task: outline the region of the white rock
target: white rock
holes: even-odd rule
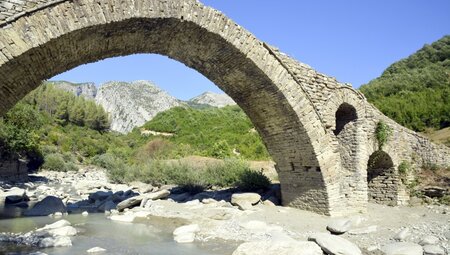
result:
[[[353,229],[349,230],[348,233],[349,234],[353,235],[366,234],[372,233],[377,231],[377,227],[376,225],[372,225],[372,226],[365,227]]]
[[[385,255],[423,255],[423,248],[419,245],[414,243],[406,242],[394,242],[396,243],[391,243],[384,246],[383,246],[381,250],[383,251]]]
[[[308,239],[309,241],[313,241],[317,243],[321,247],[324,252],[328,254],[345,255],[361,255],[362,253],[358,246],[347,240],[341,237],[333,235],[326,233],[320,233],[312,235]]]
[[[64,226],[64,227],[48,230],[48,234],[49,233],[54,236],[74,236],[77,234],[77,230],[74,227],[70,226]]]
[[[299,241],[277,241],[275,242],[259,241],[257,242],[249,242],[241,244],[233,253],[232,255],[288,255],[292,255],[296,254],[301,255],[322,255],[323,253],[321,249],[318,245],[313,242]]]
[[[334,234],[342,234],[346,232],[350,229],[352,225],[352,221],[348,219],[333,219],[327,226],[327,230]]]
[[[88,250],[87,249],[87,253],[96,253],[105,252],[106,250],[106,249],[99,247],[94,247],[92,248]]]
[[[109,218],[114,221],[125,222],[133,222],[135,218],[135,215],[131,214],[128,214],[124,215],[113,215]]]
[[[152,200],[155,200],[167,198],[170,194],[170,191],[165,189],[155,192],[146,194],[145,193],[145,197]]]
[[[410,234],[410,229],[406,227],[406,228],[403,229],[396,233],[396,234],[393,238],[398,241],[402,241],[406,240],[406,239]]]
[[[39,242],[39,247],[43,248],[52,247],[65,247],[72,246],[72,243],[70,238],[66,236],[59,236],[55,237],[47,237],[43,239]]]
[[[173,234],[174,236],[174,240],[179,243],[186,243],[193,242],[195,239],[195,233],[196,233],[201,230],[197,224],[190,224],[192,225],[188,225],[182,226],[174,230]]]
[[[260,201],[261,197],[259,194],[255,193],[234,193],[231,198],[231,202],[232,204],[236,204],[242,201],[245,201],[251,203],[252,205],[256,204]]]
[[[40,231],[54,229],[61,228],[67,226],[71,226],[71,223],[68,221],[63,219],[48,225],[45,225],[45,226],[41,228],[36,230],[36,231]]]
[[[82,216],[87,216],[90,214],[86,211],[83,211],[82,214]]]
[[[438,238],[434,236],[425,236],[427,237],[423,237],[421,241],[418,243],[423,246],[428,245],[434,245],[438,243],[439,242],[439,238]]]
[[[446,255],[445,249],[437,245],[426,245],[423,247],[424,253],[424,255]]]

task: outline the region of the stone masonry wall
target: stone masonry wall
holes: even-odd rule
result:
[[[368,182],[368,193],[369,201],[382,204],[394,206],[399,204],[398,197],[399,190],[401,183],[400,178],[395,173],[395,169],[396,168],[392,167],[388,169],[369,169],[369,175],[371,174],[370,171],[381,172],[378,174]]]

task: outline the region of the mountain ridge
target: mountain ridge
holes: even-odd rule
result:
[[[137,80],[132,82],[112,81],[104,83],[98,87],[92,82],[80,83],[73,83],[66,81],[49,81],[61,89],[72,93],[77,96],[81,96],[89,100],[94,100],[97,104],[101,105],[110,116],[111,122],[111,130],[126,134],[135,128],[143,125],[161,112],[177,106],[189,107],[198,109],[210,107],[216,107],[221,108],[227,106],[237,104],[227,95],[207,91],[187,101],[180,100],[172,96],[151,81],[143,80]]]

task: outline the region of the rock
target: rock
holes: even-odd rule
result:
[[[101,211],[110,211],[117,208],[117,206],[113,201],[109,200],[108,202],[107,200],[103,207],[102,209],[104,209]]]
[[[48,231],[48,233],[54,236],[74,236],[77,234],[77,230],[73,227],[71,226],[64,226],[64,227],[52,229]]]
[[[182,226],[174,230],[173,234],[174,236],[174,240],[179,243],[189,243],[194,241],[195,239],[195,233],[201,230],[197,224],[190,224],[192,225],[188,225]]]
[[[383,246],[381,250],[383,251],[385,255],[423,255],[423,248],[419,245],[414,243],[406,242],[394,242],[396,243],[391,243],[384,246]]]
[[[406,240],[406,239],[410,234],[410,229],[406,227],[406,228],[403,229],[398,232],[397,233],[393,238],[393,239],[398,241],[402,241]]]
[[[377,227],[376,225],[372,225],[372,226],[365,227],[353,229],[349,230],[348,233],[349,234],[353,235],[366,234],[372,233],[377,231]]]
[[[59,218],[63,216],[63,213],[61,212],[55,212],[52,216],[56,218]]]
[[[25,216],[46,216],[50,214],[52,214],[56,212],[66,212],[66,207],[63,203],[61,199],[53,196],[48,196],[41,201],[35,204],[33,208],[29,210],[24,213]]]
[[[299,241],[273,241],[269,242],[265,241],[260,241],[256,242],[249,242],[241,244],[233,253],[232,255],[288,255],[292,255],[296,254],[301,255],[322,255],[323,253],[321,249],[318,245],[313,242]]]
[[[36,230],[37,231],[49,230],[54,229],[61,228],[67,226],[71,226],[71,223],[69,221],[62,219],[64,220],[60,220],[51,224],[46,225],[43,227]]]
[[[328,230],[333,234],[342,234],[346,232],[350,229],[352,225],[352,221],[348,219],[336,219],[332,221],[327,225],[327,230]]]
[[[122,211],[126,208],[130,208],[139,205],[144,198],[144,196],[136,196],[129,198],[125,200],[124,200],[117,205],[117,210]]]
[[[445,249],[437,245],[426,245],[424,246],[423,247],[424,253],[422,254],[427,255],[446,255]]]
[[[145,194],[145,197],[149,199],[154,200],[163,199],[169,197],[170,193],[170,191],[166,189],[162,189],[162,190],[155,192],[147,194]]]
[[[113,195],[114,194],[110,191],[96,191],[96,192],[89,194],[89,200],[94,201],[100,201],[104,200]]]
[[[267,206],[273,206],[271,207],[276,206],[271,200],[270,200],[265,200],[264,199],[263,204]]]
[[[22,201],[27,199],[26,192],[24,189],[16,188],[18,187],[13,187],[8,191],[1,193],[0,194],[1,197],[3,197],[6,204],[13,204],[18,203]]]
[[[259,194],[255,193],[234,193],[231,198],[231,202],[232,204],[237,206],[242,210],[246,210],[251,209],[252,205],[254,205],[258,203],[260,201],[261,197]]]
[[[438,243],[439,242],[439,238],[438,238],[434,236],[425,236],[427,237],[423,237],[419,243],[419,244],[423,246],[428,245],[434,245]]]
[[[82,216],[86,216],[85,217],[89,215],[90,214],[86,211],[83,211],[82,214]]]
[[[444,188],[439,187],[435,186],[431,186],[433,187],[426,187],[421,190],[425,196],[432,198],[441,198],[446,194],[447,190]]]
[[[225,94],[219,94],[211,92],[204,92],[204,93],[200,95],[189,100],[191,102],[198,104],[208,105],[220,108],[225,106],[232,105],[236,105],[232,98]]]
[[[141,204],[145,204],[142,206],[145,206],[146,201],[151,200],[156,200],[166,198],[170,195],[170,191],[164,189],[156,192],[150,193],[144,195],[136,196],[129,198],[121,202],[117,205],[117,210],[122,211],[126,208],[130,208]]]
[[[43,239],[39,242],[39,247],[43,248],[52,247],[65,247],[72,246],[72,243],[70,238],[66,236],[58,236],[54,237],[47,237]]]
[[[362,255],[362,253],[358,246],[347,240],[341,237],[325,233],[320,233],[312,235],[308,239],[309,241],[313,241],[317,243],[322,249],[326,253],[330,255]]]
[[[94,247],[86,251],[88,253],[96,253],[105,252],[106,250],[106,249],[99,247]]]
[[[213,204],[218,202],[218,201],[212,198],[206,198],[200,201],[204,204]]]
[[[114,221],[125,222],[133,222],[135,218],[136,217],[132,214],[128,214],[124,215],[113,215],[109,218]]]

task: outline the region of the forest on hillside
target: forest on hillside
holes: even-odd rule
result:
[[[445,36],[430,45],[426,45],[415,53],[410,56],[395,63],[390,66],[384,71],[380,77],[373,80],[360,88],[370,102],[372,103],[386,115],[396,121],[400,124],[416,131],[424,131],[428,129],[442,129],[450,126],[450,36]]]

